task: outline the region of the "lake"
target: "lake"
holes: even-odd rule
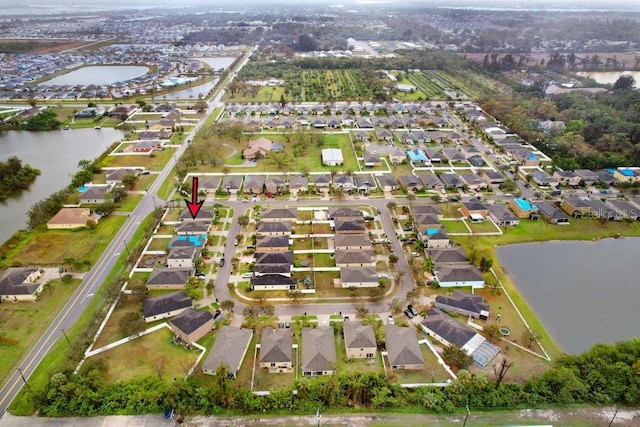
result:
[[[521,294],[533,310],[557,345],[567,353],[578,354],[590,348],[597,343],[612,343],[640,336],[640,317],[637,312],[640,299],[640,264],[637,259],[640,252],[640,238],[623,238],[595,241],[558,241],[516,244],[499,247],[496,252],[498,259]]]
[[[235,57],[195,57],[194,59],[205,63],[215,70],[224,69],[228,68],[237,58]]]
[[[198,100],[200,95],[206,97],[207,93],[213,89],[219,80],[217,77],[212,80],[206,83],[200,85],[188,87],[185,89],[177,90],[173,92],[167,93],[162,95],[162,100],[176,100],[180,99],[191,100]]]
[[[594,79],[597,83],[604,84],[614,84],[621,75],[625,74],[629,74],[633,76],[636,82],[640,81],[640,71],[608,71],[604,72],[578,72],[577,74],[583,77],[589,77]],[[638,87],[637,83],[634,87]]]
[[[132,66],[106,65],[104,66],[91,66],[83,67],[40,83],[41,86],[65,85],[92,85],[106,86],[118,82],[122,82],[139,77],[149,72],[149,68],[145,66]]]
[[[16,231],[26,227],[26,213],[34,203],[47,197],[51,194],[62,189],[70,183],[72,174],[77,170],[78,161],[84,159],[95,159],[108,147],[114,142],[123,138],[123,131],[105,128],[100,130],[90,129],[82,129],[44,132],[6,131],[0,132],[0,160],[4,161],[9,157],[14,155],[21,159],[24,164],[28,164],[41,170],[42,174],[36,178],[28,190],[8,199],[0,204],[0,242],[4,242]]]

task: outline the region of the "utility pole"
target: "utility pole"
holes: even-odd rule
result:
[[[608,425],[608,427],[612,427],[611,426],[613,423],[616,417],[619,410],[620,409],[616,407],[616,409],[612,418],[612,419]]]
[[[24,384],[29,392],[33,394],[32,391],[29,386],[23,373],[21,368],[19,366],[18,370],[24,383]]]
[[[465,427],[469,416],[470,414],[469,406],[467,405],[465,405],[467,413],[465,416],[464,423],[463,422],[463,427]]]
[[[123,243],[124,243],[129,259],[131,256],[131,254],[128,247],[126,240],[123,239]]]
[[[71,346],[70,340],[68,338],[68,336],[67,336],[65,331],[64,328],[61,328],[61,331],[65,338],[69,346]]]

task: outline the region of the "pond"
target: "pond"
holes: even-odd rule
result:
[[[235,57],[197,57],[192,59],[194,59],[205,63],[215,70],[224,69],[228,68],[237,58]]]
[[[517,244],[499,247],[496,252],[501,265],[505,268],[512,281],[559,347],[567,353],[578,354],[590,348],[597,343],[612,343],[640,336],[640,317],[637,312],[640,299],[640,264],[637,259],[640,252],[640,238],[624,238],[619,239],[604,239],[596,242],[584,241],[559,241]]]
[[[78,170],[77,165],[80,159],[95,159],[108,147],[114,142],[120,140],[124,135],[123,131],[107,128],[99,130],[91,129],[62,130],[46,132],[6,131],[0,132],[0,160],[5,160],[11,156],[17,156],[25,163],[41,170],[42,174],[36,178],[28,190],[8,199],[0,204],[0,244],[10,237],[16,231],[26,227],[26,213],[34,203],[69,185],[72,174]]]
[[[106,65],[104,66],[89,66],[81,68],[40,83],[41,86],[70,85],[92,85],[106,86],[118,82],[122,82],[142,76],[148,72],[149,68],[145,66],[132,66]]]
[[[578,72],[577,74],[583,77],[589,77],[594,79],[597,83],[604,84],[614,84],[621,75],[625,74],[629,74],[633,76],[636,82],[640,81],[640,71],[608,71],[604,72]],[[635,87],[638,87],[638,84],[636,83]]]

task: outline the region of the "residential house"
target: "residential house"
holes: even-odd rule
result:
[[[182,289],[194,271],[188,268],[154,268],[146,282],[147,287],[151,290],[154,289]]]
[[[353,133],[355,141],[368,142],[370,142],[371,138],[370,132],[366,130],[355,130]]]
[[[352,218],[340,218],[335,219],[333,229],[336,234],[361,234],[366,232],[366,224],[364,218],[360,217]]]
[[[262,334],[258,359],[260,368],[268,369],[269,373],[282,373],[293,372],[294,367],[293,358],[293,342],[292,329],[275,329],[271,326],[267,326],[262,329]]]
[[[354,182],[357,189],[359,193],[364,194],[368,194],[373,191],[377,190],[377,185],[375,180],[374,180],[372,175],[368,174],[362,175],[364,174],[360,174],[355,176]]]
[[[453,345],[459,348],[467,354],[471,356],[476,364],[483,368],[487,366],[500,351],[499,347],[491,343],[474,330],[444,313],[438,309],[432,308],[427,313],[427,317],[420,323],[425,333],[445,345]]]
[[[211,226],[211,222],[199,221],[185,221],[175,226],[174,231],[179,235],[206,235],[210,230]]]
[[[91,186],[87,190],[80,194],[79,199],[80,204],[101,204],[107,202],[110,198],[110,186]]]
[[[210,375],[216,375],[219,367],[223,366],[228,370],[228,374],[236,377],[250,344],[253,334],[252,329],[242,329],[226,325],[221,327],[214,343],[208,355],[203,364],[203,373]]]
[[[306,327],[302,329],[301,356],[301,369],[304,376],[309,376],[332,375],[336,372],[336,364],[337,360],[333,327],[326,326],[320,326],[316,328]]]
[[[560,183],[557,181],[546,172],[542,170],[536,169],[531,171],[529,175],[530,175],[533,181],[540,187],[557,187]]]
[[[247,175],[244,181],[243,192],[246,194],[262,194],[265,188],[266,176],[264,175]]]
[[[445,173],[438,176],[444,185],[445,188],[450,189],[456,188],[460,189],[465,187],[465,183],[461,180],[459,176],[454,173]]]
[[[340,283],[343,288],[356,287],[379,287],[379,277],[375,267],[340,267]]]
[[[375,267],[374,253],[372,249],[348,250],[336,249],[334,255],[334,259],[337,267],[361,267],[368,266]]]
[[[194,268],[193,260],[196,256],[198,249],[194,246],[178,246],[170,249],[170,250],[167,256],[167,268],[187,268],[191,269]]]
[[[591,207],[584,200],[579,197],[574,195],[571,195],[562,200],[560,207],[561,207],[563,211],[575,218],[580,218],[591,214]]]
[[[468,201],[463,202],[460,211],[465,217],[473,222],[478,221],[482,221],[489,216],[489,210],[485,204],[476,199],[471,199]]]
[[[375,131],[376,138],[378,141],[391,142],[393,141],[393,136],[392,132],[388,129],[382,128],[377,128]]]
[[[180,222],[195,221],[199,221],[207,223],[211,223],[214,218],[214,213],[212,208],[206,208],[202,207],[194,218],[191,213],[189,209],[185,208],[181,213],[179,218]]]
[[[598,199],[591,198],[584,201],[591,207],[591,215],[596,218],[604,218],[608,220],[613,220],[620,221],[623,217],[617,210]]]
[[[169,327],[182,341],[188,345],[191,345],[199,340],[212,330],[215,322],[214,317],[209,311],[197,311],[190,307],[183,311],[178,315],[169,321]]]
[[[199,189],[203,191],[208,194],[215,194],[220,185],[221,181],[221,176],[200,176],[199,179]]]
[[[372,153],[368,151],[364,151],[362,159],[365,166],[366,167],[375,167],[380,166],[382,165],[382,161],[379,155],[375,153]]]
[[[603,171],[597,171],[596,173],[598,176],[598,181],[608,185],[612,185],[616,183],[616,178],[613,177],[613,174],[605,170],[601,170]]]
[[[329,207],[327,216],[330,220],[334,220],[340,218],[362,218],[363,216],[362,212],[358,209],[350,207],[335,207],[330,209]]]
[[[320,174],[318,175],[313,175],[312,178],[313,186],[315,187],[315,191],[319,193],[324,193],[324,194],[328,193],[331,185],[331,176],[328,174]]]
[[[401,185],[408,191],[416,192],[417,191],[421,191],[424,189],[424,185],[420,179],[416,176],[412,175],[403,175],[399,177]]]
[[[289,277],[285,275],[277,274],[266,274],[262,275],[256,276],[250,279],[250,285],[252,290],[295,290],[297,285],[297,280],[293,277]]]
[[[262,235],[277,236],[290,235],[292,230],[292,221],[259,221],[257,229],[257,234]]]
[[[111,117],[117,117],[121,119],[121,120],[125,120],[131,115],[139,108],[137,104],[133,104],[131,105],[123,105],[117,106],[110,110],[108,114]]]
[[[258,235],[256,239],[256,251],[261,252],[284,252],[289,250],[289,241],[290,237],[287,235],[276,236],[266,235]]]
[[[461,152],[456,149],[443,149],[443,154],[448,158],[451,163],[462,163],[466,161],[465,157]]]
[[[354,180],[351,175],[343,174],[338,174],[333,179],[333,185],[334,189],[339,189],[343,191],[348,192],[354,190],[355,186]]]
[[[260,216],[260,222],[272,222],[289,221],[293,221],[297,219],[297,208],[270,208],[264,210]]]
[[[221,189],[227,193],[233,194],[237,194],[241,187],[243,183],[244,177],[239,175],[225,175],[222,181]]]
[[[372,359],[376,357],[377,351],[377,345],[373,328],[371,325],[364,325],[360,322],[356,322],[348,321],[343,324],[344,341],[345,343],[346,355],[347,359],[362,358]]]
[[[334,245],[335,251],[342,250],[357,250],[372,249],[372,242],[367,234],[336,234],[334,238]]]
[[[537,219],[539,215],[537,206],[531,202],[525,199],[518,198],[514,198],[509,201],[509,207],[514,213],[518,218],[522,218]]]
[[[174,247],[184,247],[193,246],[197,248],[203,248],[207,240],[207,236],[203,234],[199,235],[183,235],[173,236],[170,241],[168,247],[170,249]]]
[[[425,230],[425,232],[420,234],[421,239],[425,242],[426,248],[432,249],[433,248],[446,248],[451,247],[452,243],[446,232],[443,228],[429,228]]]
[[[471,263],[465,252],[462,248],[445,248],[443,249],[430,249],[426,250],[426,253],[436,266],[457,265],[465,265]]]
[[[291,276],[291,271],[293,264],[293,251],[287,251],[285,252],[255,252],[254,255],[255,262],[254,269],[255,276],[270,274],[277,274],[289,277]]]
[[[442,209],[441,209],[436,205],[414,205],[416,206],[411,206],[410,210],[411,216],[415,219],[422,215],[432,215],[438,218],[438,219],[442,219],[443,215]]]
[[[631,183],[640,182],[640,168],[636,167],[620,167],[615,170],[613,174],[613,178],[622,183]]]
[[[440,287],[460,287],[483,288],[485,284],[484,278],[481,272],[473,265],[467,265],[463,266],[444,266],[440,267],[435,271],[435,275]]]
[[[419,235],[423,235],[429,230],[438,229],[442,229],[442,224],[439,218],[434,214],[420,214],[418,215],[414,215],[413,220],[413,226],[417,231]]]
[[[396,325],[384,324],[385,340],[385,347],[387,352],[388,362],[391,369],[398,370],[408,370],[421,369],[425,363],[421,348],[416,334],[416,330],[412,327],[401,327]]]
[[[429,159],[431,163],[440,163],[447,160],[445,155],[443,155],[441,151],[431,148],[426,148],[425,153]]]
[[[489,305],[485,303],[482,296],[467,293],[455,290],[451,296],[443,295],[437,295],[435,302],[435,306],[440,309],[457,313],[467,317],[471,317],[476,319],[487,320],[489,316]]]
[[[598,174],[597,174],[592,171],[588,169],[579,169],[574,171],[575,175],[579,177],[585,184],[590,185],[594,184],[599,179]]]
[[[505,178],[501,173],[493,171],[483,171],[482,175],[482,179],[489,185],[492,187],[496,188],[498,187],[505,182]]]
[[[265,183],[265,192],[272,195],[284,193],[287,189],[287,180],[286,176],[282,175],[267,175]]]
[[[582,178],[573,172],[569,171],[556,170],[551,177],[560,183],[560,185],[567,185],[572,187],[576,187],[580,185]]]
[[[384,192],[388,192],[398,190],[399,186],[398,182],[394,176],[390,174],[383,174],[379,175],[376,175],[377,182]]]
[[[640,209],[634,204],[630,202],[625,200],[621,200],[609,199],[607,203],[617,210],[620,215],[624,218],[632,220],[637,220],[640,216]]]
[[[138,142],[133,146],[132,151],[136,153],[151,153],[152,151],[161,149],[165,146],[165,141],[161,140],[143,140]]]
[[[494,221],[496,225],[501,226],[517,226],[519,223],[519,218],[510,210],[505,205],[496,203],[497,204],[488,204],[487,208],[489,211],[489,217]]]
[[[251,160],[255,160],[259,158],[264,158],[272,151],[273,147],[273,141],[263,137],[258,138],[258,139],[248,142],[248,148],[244,149],[242,154],[244,159]]]
[[[397,165],[405,162],[406,160],[406,155],[405,153],[402,149],[395,147],[388,151],[389,161],[390,161],[392,165]]]
[[[411,163],[415,163],[430,164],[430,162],[425,153],[423,150],[418,148],[413,148],[415,149],[407,150],[407,156],[409,160]]]
[[[78,208],[62,207],[47,223],[47,229],[70,229],[86,227],[86,226],[89,221],[93,221],[97,224],[101,216],[97,214],[92,214],[89,208]]]
[[[296,196],[300,192],[307,192],[309,184],[309,178],[306,176],[290,176],[289,181],[289,189],[292,195]]]
[[[373,127],[371,120],[365,117],[357,117],[356,120],[357,127],[361,129],[372,129]]]
[[[553,203],[546,201],[541,200],[535,202],[535,206],[537,207],[539,215],[549,224],[569,224],[569,217],[558,207]]]
[[[329,148],[327,149],[322,149],[321,153],[322,163],[325,166],[338,166],[344,164],[344,160],[341,149]]]
[[[121,184],[124,177],[129,176],[136,176],[141,172],[134,169],[130,169],[122,168],[124,169],[109,170],[105,171],[105,180],[106,184],[112,185]]]
[[[434,190],[439,190],[445,187],[445,184],[441,180],[439,176],[432,173],[420,173],[416,175],[422,183],[424,188]]]
[[[461,178],[468,188],[472,190],[477,190],[482,189],[487,187],[486,182],[478,175],[474,173],[461,174]]]
[[[186,296],[183,290],[150,298],[148,298],[143,301],[143,316],[146,323],[175,316],[181,313],[188,308],[192,308],[192,299]]]
[[[34,267],[16,268],[11,267],[0,274],[0,302],[6,301],[13,302],[24,301],[35,302],[44,288],[45,282],[38,282],[42,275],[42,270]]]

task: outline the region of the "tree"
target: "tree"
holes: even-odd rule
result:
[[[508,362],[506,358],[503,357],[499,363],[494,364],[493,368],[496,379],[496,388],[499,388],[507,373],[512,366],[513,366],[514,362]]]
[[[85,224],[85,227],[89,230],[94,230],[96,229],[98,224],[96,220],[94,219],[88,219]]]
[[[393,298],[389,304],[389,308],[392,314],[399,314],[403,309],[403,303],[401,299],[397,298]]]
[[[455,367],[459,369],[465,369],[469,367],[473,362],[473,358],[466,353],[462,350],[454,345],[450,345],[445,347],[443,353],[443,357],[448,364]]]
[[[493,264],[493,260],[489,258],[487,258],[483,256],[480,261],[480,265],[479,267],[480,271],[486,272],[490,270],[492,268]]]
[[[126,174],[122,179],[122,184],[129,190],[133,190],[139,179],[139,176],[135,174]]]
[[[522,333],[521,340],[522,344],[527,348],[531,348],[531,347],[536,340],[537,339],[536,335],[531,329],[527,329]]]
[[[247,214],[243,215],[238,218],[238,224],[242,227],[243,227],[249,224],[249,218]]]
[[[271,151],[267,156],[267,162],[274,167],[279,170],[288,169],[293,162],[293,159],[289,155],[284,152],[279,152]]]
[[[419,297],[419,293],[418,291],[414,289],[415,290],[408,291],[406,295],[406,299],[409,303],[413,304],[415,300]]]
[[[144,330],[147,325],[139,312],[135,311],[126,313],[119,321],[119,327],[122,333],[123,333],[127,336],[135,335],[138,334]]]
[[[207,102],[203,100],[199,100],[201,101],[196,102],[195,106],[196,110],[200,113],[205,112],[208,107]]]
[[[388,258],[390,263],[392,264],[396,264],[398,261],[398,256],[394,254],[390,254]]]
[[[499,326],[495,323],[491,323],[484,326],[483,331],[493,343],[497,342],[501,336],[501,334]]]
[[[622,74],[617,80],[614,84],[613,87],[614,90],[624,90],[628,91],[633,89],[636,83],[634,77],[630,74]]]
[[[354,305],[354,307],[356,309],[356,313],[358,318],[364,318],[369,313],[369,309],[363,304],[358,304]]]
[[[107,216],[111,214],[116,210],[116,206],[114,202],[112,201],[107,201],[97,206],[96,205],[95,212],[103,216]]]

